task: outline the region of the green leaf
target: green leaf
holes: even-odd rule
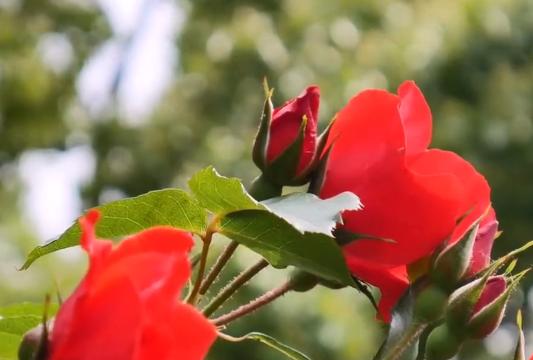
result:
[[[272,348],[285,355],[288,359],[295,360],[311,360],[310,358],[301,352],[287,345],[268,335],[258,332],[252,332],[241,337],[232,337],[221,333],[221,337],[226,340],[234,342],[238,342],[246,340],[251,340],[258,341]]]
[[[0,332],[0,360],[16,360],[18,357],[18,350],[20,343],[22,340],[21,336],[8,333]]]
[[[356,208],[360,205],[357,196],[348,193],[326,200],[322,200],[311,194],[297,194],[268,201],[265,205],[257,202],[248,194],[239,180],[235,178],[227,178],[219,175],[213,167],[208,167],[194,175],[188,184],[200,203],[219,217],[218,231],[261,255],[275,267],[281,268],[291,265],[325,279],[345,285],[354,286],[352,278],[346,266],[341,250],[331,235],[332,227],[341,219],[340,214],[343,210]],[[305,218],[311,216],[311,221]],[[308,211],[311,207],[313,212]]]
[[[330,236],[337,223],[342,223],[341,212],[349,210],[359,210],[361,207],[361,203],[358,197],[350,192],[344,192],[326,200],[319,199],[316,195],[308,193],[296,193],[267,200],[262,202],[271,212],[284,219],[302,233],[308,232],[321,233]]]
[[[8,318],[4,318],[0,319],[0,332],[12,334],[17,335],[22,335],[31,329],[39,325],[42,321],[42,317],[31,315],[26,315],[22,316],[17,316]]]
[[[0,308],[0,317],[4,318],[11,317],[29,315],[37,316],[42,318],[43,314],[45,310],[45,305],[41,303],[22,302],[24,303],[11,304]],[[59,307],[58,304],[49,304],[48,313],[50,317],[56,314]]]
[[[201,205],[216,215],[223,215],[232,212],[249,209],[264,209],[264,207],[251,197],[246,191],[240,180],[236,178],[228,178],[220,175],[211,165],[195,174],[189,181],[189,187]]]
[[[101,211],[102,216],[96,227],[96,232],[99,237],[106,238],[117,238],[133,234],[150,227],[158,225],[166,225],[197,233],[201,233],[205,231],[207,219],[206,211],[187,193],[178,189],[165,189],[151,192],[135,197],[114,201],[103,205],[97,208]],[[79,244],[81,233],[80,225],[76,222],[57,239],[42,246],[36,247],[28,256],[26,261],[21,268],[26,270],[35,260],[44,255]]]
[[[3,307],[0,307],[0,332],[10,334],[22,336],[24,334],[29,330],[35,327],[41,323],[45,309],[45,305],[36,303],[22,303],[18,304],[14,304]],[[58,311],[58,304],[50,304],[48,311],[49,317],[52,317]]]
[[[320,233],[302,233],[295,228],[285,220],[265,210],[244,210],[228,214],[220,220],[219,229],[221,233],[260,254],[275,267],[281,268],[291,265],[325,279],[346,285],[355,286],[347,268],[340,248],[335,242],[333,238]]]

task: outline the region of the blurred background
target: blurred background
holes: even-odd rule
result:
[[[26,272],[16,271],[31,248],[62,233],[83,210],[97,204],[169,186],[184,186],[190,174],[211,163],[223,174],[242,177],[247,184],[257,173],[249,154],[263,99],[261,80],[266,75],[275,90],[277,106],[313,82],[321,87],[320,124],[323,128],[348,99],[364,88],[377,87],[394,91],[404,79],[415,79],[429,100],[434,116],[434,138],[432,146],[456,151],[476,165],[492,185],[494,203],[504,234],[496,241],[496,257],[533,238],[533,0],[508,0],[404,1],[396,0],[192,0],[0,0],[0,305],[23,300],[41,301],[45,293],[58,289],[66,297],[85,271],[86,259],[77,248],[41,259]],[[305,295],[290,294],[275,304],[228,329],[235,336],[254,329],[274,335],[317,359],[371,359],[384,334],[367,300],[355,291],[316,289]],[[503,327],[485,340],[467,343],[458,359],[510,359],[517,336],[513,319],[519,306],[525,311],[529,352],[533,352],[533,276],[529,277],[513,298]],[[281,359],[280,355],[257,343],[234,344],[218,343],[209,360],[237,359],[260,360]],[[243,301],[280,283],[284,276],[280,271],[265,272],[234,301]],[[241,251],[234,268],[227,271],[228,278],[253,261],[251,254]],[[532,264],[532,252],[522,260],[522,266]]]

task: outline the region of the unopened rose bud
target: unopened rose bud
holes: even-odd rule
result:
[[[473,314],[467,326],[470,337],[480,339],[484,338],[495,330],[501,322],[510,293],[510,290],[507,286],[507,280],[502,276],[496,276],[489,279],[483,290],[482,294],[474,307]]]
[[[444,291],[436,286],[430,285],[421,291],[416,297],[415,307],[414,310],[416,319],[426,322],[430,322],[438,320],[443,314],[445,310],[448,299],[448,294]]]
[[[318,143],[317,128],[319,101],[319,88],[315,86],[310,86],[301,94],[297,97],[288,101],[282,106],[274,109],[271,102],[271,93],[267,93],[262,120],[254,145],[253,156],[254,161],[269,181],[279,185],[302,185],[308,182],[310,173],[317,164],[317,149]]]
[[[459,350],[462,342],[457,338],[452,330],[445,323],[432,331],[427,339],[426,348],[426,360],[446,360],[452,358]]]
[[[494,331],[500,323],[511,289],[507,287],[507,279],[503,276],[492,276],[490,277],[484,277],[466,285],[459,289],[451,296],[446,315],[446,321],[457,333],[461,333],[461,337],[482,338]]]
[[[453,289],[466,272],[471,261],[474,244],[478,232],[479,226],[476,224],[473,228],[468,231],[461,239],[453,244],[447,246],[436,258],[433,264],[430,275],[432,280],[437,284],[446,289]]]

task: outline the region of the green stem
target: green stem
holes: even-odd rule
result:
[[[199,267],[196,279],[191,292],[187,300],[188,303],[194,305],[197,301],[204,274],[205,272],[208,254],[213,234],[212,230],[208,229],[205,235],[202,240],[203,240],[203,244],[199,262]]]
[[[444,321],[439,321],[435,323],[434,322],[431,326],[427,326],[422,332],[419,339],[418,350],[418,352],[416,360],[424,360],[425,358],[427,340],[429,336],[433,329],[440,325]]]
[[[238,247],[238,243],[232,240],[225,248],[218,258],[208,274],[206,278],[203,282],[199,291],[200,295],[204,295],[216,279],[237,248]]]
[[[268,262],[266,260],[262,259],[252,266],[241,273],[232,281],[214,298],[210,302],[203,311],[204,315],[208,317],[216,311],[228,299],[242,286],[263,269],[268,266]]]
[[[421,335],[428,325],[427,323],[413,323],[404,333],[395,344],[388,348],[385,354],[380,360],[396,360],[400,359],[403,354]]]
[[[289,280],[280,286],[272,290],[253,300],[247,304],[240,307],[234,310],[229,313],[212,320],[213,324],[218,327],[225,325],[233,321],[249,314],[255,311],[264,306],[269,304],[293,289],[293,282]]]

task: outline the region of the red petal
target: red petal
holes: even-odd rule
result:
[[[91,360],[95,359],[110,360],[123,360],[132,359],[140,329],[142,312],[141,303],[133,286],[128,279],[124,278],[117,278],[98,293],[79,299],[74,316],[65,322],[63,308],[58,312],[52,336],[52,351],[51,360]],[[55,329],[61,329],[69,331],[59,331]]]
[[[420,175],[429,174],[452,174],[461,185],[461,189],[456,189],[453,194],[459,197],[461,201],[456,211],[458,217],[464,217],[454,230],[451,239],[451,244],[460,239],[471,225],[477,220],[486,212],[490,205],[490,187],[485,179],[470,163],[453,152],[435,149],[433,149],[418,156],[409,157],[409,167],[411,171]]]
[[[112,258],[118,257],[118,258],[138,253],[151,252],[158,252],[164,254],[171,255],[178,254],[187,255],[190,251],[195,242],[189,233],[171,227],[157,226],[140,232],[124,240],[113,253]]]
[[[127,239],[113,251],[110,242],[94,239],[94,228],[98,213],[92,212],[80,221],[83,232],[83,243],[91,258],[89,272],[73,294],[62,306],[56,319],[52,335],[52,360],[91,359],[129,360],[134,359],[169,359],[199,360],[203,358],[216,337],[216,328],[197,311],[177,301],[182,286],[190,276],[190,267],[187,255],[193,243],[190,234],[172,228],[160,227],[149,229]]]
[[[347,265],[351,272],[358,278],[380,289],[381,295],[378,306],[378,318],[387,323],[391,321],[391,314],[394,307],[409,285],[406,268],[402,266],[386,269],[374,266],[370,263],[356,257],[352,257],[350,253],[345,253]]]
[[[112,249],[112,243],[109,241],[96,239],[95,231],[95,227],[100,217],[100,213],[97,209],[92,209],[85,216],[80,218],[79,222],[82,232],[80,241],[81,247],[88,252],[90,259],[90,271],[96,271],[100,264],[107,259]]]
[[[160,307],[150,307],[148,308],[151,313],[151,322],[150,326],[145,327],[142,337],[142,341],[139,347],[139,355],[134,359],[139,360],[161,359],[200,360],[204,359],[210,347],[217,337],[216,327],[206,319],[194,308],[188,304],[178,303],[174,303],[171,312],[162,312]],[[161,344],[166,344],[163,349]],[[157,358],[154,354],[158,354]]]
[[[498,223],[494,209],[492,207],[481,223],[475,241],[473,249],[473,253],[469,268],[467,272],[467,276],[473,276],[488,266],[490,262],[492,247],[498,228]]]
[[[431,111],[422,93],[413,81],[406,81],[399,87],[398,92],[400,99],[399,111],[402,122],[405,135],[405,146],[407,155],[418,153],[427,149],[431,141],[432,125],[432,120]]]
[[[364,207],[361,211],[345,213],[344,217],[345,227],[353,232],[394,240],[393,244],[375,240],[359,240],[347,246],[347,251],[356,256],[386,267],[390,267],[408,264],[429,254],[451,234],[458,216],[456,210],[460,202],[461,186],[452,174],[440,174],[430,175],[413,173],[406,168],[402,157],[399,155],[395,158],[389,158],[378,167],[370,169],[359,177],[354,176],[350,184],[347,179],[344,186],[336,184],[342,181],[336,176],[327,177],[321,197],[327,197],[329,190],[335,193],[348,190],[353,192],[360,197]],[[329,169],[333,168],[336,164],[329,162]]]
[[[404,134],[398,111],[398,97],[385,91],[379,90],[365,90],[355,97],[338,113],[330,131],[326,148],[334,144],[331,150],[326,177],[326,181],[331,177],[337,187],[349,187],[357,180],[361,179],[369,170],[373,170],[389,157],[397,158],[404,147]]]

